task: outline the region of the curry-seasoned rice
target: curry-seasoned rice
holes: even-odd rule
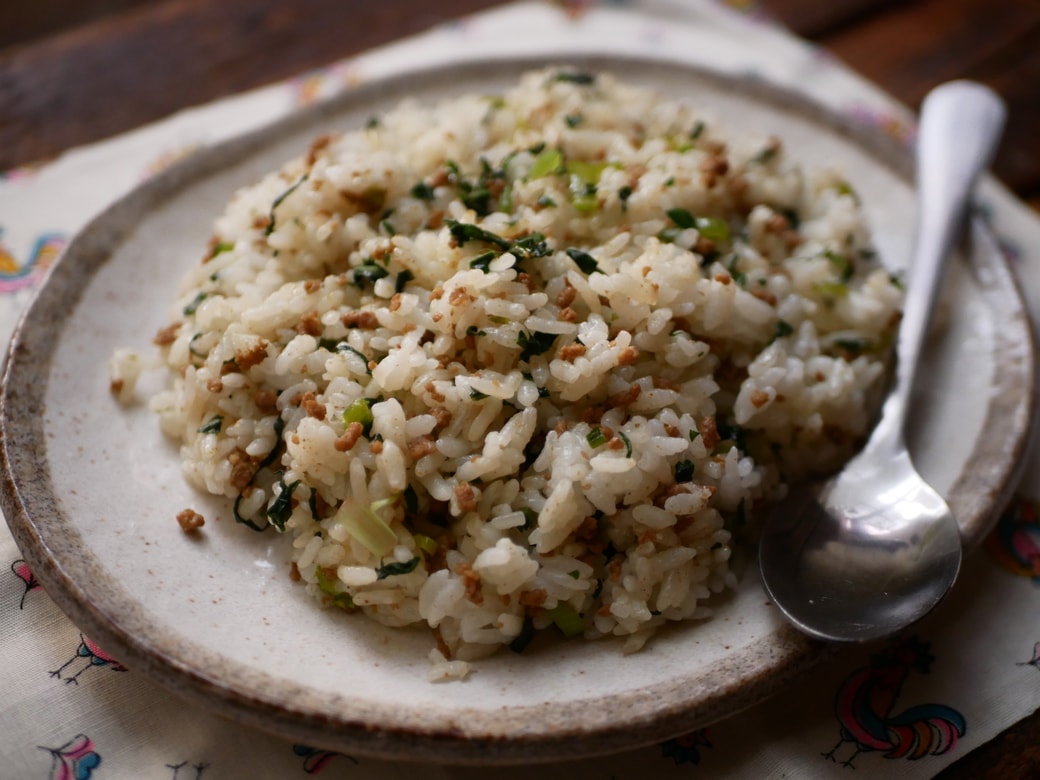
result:
[[[663,623],[711,616],[713,598],[737,583],[729,562],[735,531],[762,504],[783,494],[785,481],[841,463],[867,433],[902,300],[899,286],[876,261],[856,194],[834,171],[801,171],[772,137],[732,137],[694,108],[601,74],[549,69],[529,73],[500,96],[467,95],[435,105],[407,102],[361,129],[316,140],[307,153],[237,195],[216,223],[211,246],[183,283],[174,323],[159,341],[172,384],[151,401],[165,432],[180,443],[184,473],[199,488],[235,500],[235,518],[258,529],[271,525],[292,537],[294,572],[321,601],[396,626],[427,624],[436,634],[433,676],[464,676],[468,662],[507,644],[520,650],[534,631],[554,625],[566,635],[625,636],[625,651],[637,650]]]

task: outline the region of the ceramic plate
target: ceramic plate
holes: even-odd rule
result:
[[[289,539],[236,527],[226,503],[194,493],[181,478],[177,453],[143,403],[128,411],[119,408],[108,389],[107,358],[117,346],[149,350],[151,335],[164,325],[177,281],[205,248],[212,222],[233,191],[307,148],[312,138],[331,129],[355,127],[408,94],[431,100],[462,91],[489,92],[512,82],[522,69],[544,64],[532,60],[472,63],[375,82],[256,133],[204,152],[149,181],[96,219],[73,241],[26,313],[9,352],[2,398],[3,509],[25,557],[49,593],[81,629],[128,666],[203,707],[309,745],[374,756],[475,763],[573,758],[618,750],[666,738],[737,712],[769,696],[821,658],[827,650],[791,630],[767,600],[750,565],[738,590],[707,623],[680,625],[661,633],[640,653],[624,657],[617,641],[546,643],[522,657],[505,651],[480,663],[466,682],[426,683],[429,632],[386,629],[360,617],[320,609],[288,575]],[[977,223],[966,256],[946,289],[947,307],[913,415],[912,445],[919,468],[950,501],[970,547],[984,535],[1011,486],[1027,435],[1033,387],[1032,335],[1020,295],[990,235]],[[614,58],[578,62],[694,101],[733,129],[777,134],[794,157],[811,166],[821,161],[843,168],[862,197],[885,263],[899,269],[910,251],[914,209],[907,151],[878,131],[855,126],[759,81],[738,81],[677,65]],[[214,519],[198,539],[182,534],[172,516],[189,506]]]

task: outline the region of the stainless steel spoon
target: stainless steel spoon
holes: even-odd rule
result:
[[[915,471],[904,442],[904,425],[914,379],[944,267],[960,233],[971,191],[980,172],[987,168],[1003,128],[1005,112],[1001,99],[981,84],[957,80],[934,89],[924,100],[918,135],[917,176],[919,199],[916,250],[906,280],[907,297],[897,343],[897,367],[894,386],[883,406],[880,420],[863,450],[834,478],[797,489],[767,516],[759,551],[761,577],[768,595],[797,628],[814,637],[832,641],[865,641],[890,635],[920,619],[941,601],[959,573],[962,551],[958,525],[944,499]]]

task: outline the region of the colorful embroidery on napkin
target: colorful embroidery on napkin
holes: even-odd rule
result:
[[[176,764],[165,764],[166,768],[170,769],[174,772],[170,780],[201,780],[204,771],[210,765],[201,763],[196,764],[186,761]],[[194,769],[194,775],[191,774]]]
[[[357,765],[357,760],[351,756],[341,753],[323,750],[295,743],[292,747],[294,754],[303,758],[303,769],[308,774],[315,775],[322,771],[332,760],[338,757],[342,757]]]
[[[872,656],[868,666],[855,670],[842,684],[835,697],[835,713],[840,725],[840,739],[833,749],[821,755],[832,761],[839,762],[839,753],[846,744],[851,745],[851,752],[840,762],[842,766],[853,768],[853,762],[861,752],[882,751],[885,758],[917,760],[929,755],[940,755],[951,751],[967,730],[966,720],[960,712],[946,705],[933,703],[917,704],[893,715],[907,676],[913,671],[927,675],[934,660],[929,644],[911,636],[887,651]]]
[[[1001,515],[995,528],[985,541],[985,549],[999,566],[1012,574],[1032,578],[1033,582],[1040,586],[1040,517],[1037,510],[1037,503],[1017,497]]]
[[[1030,660],[1018,663],[1017,665],[1026,665],[1031,666],[1040,671],[1040,641],[1034,644],[1032,656]]]
[[[660,746],[662,757],[671,758],[676,765],[685,764],[699,765],[701,758],[700,748],[713,747],[708,737],[708,729],[697,729],[681,736],[662,742]]]
[[[84,734],[78,734],[71,740],[60,747],[54,748],[39,746],[43,750],[48,751],[52,757],[52,764],[50,780],[89,780],[92,776],[93,772],[101,763],[101,756],[95,751],[93,741]]]
[[[12,252],[0,242],[0,293],[7,293],[30,287],[35,287],[42,278],[44,273],[54,262],[64,249],[67,242],[66,237],[60,233],[45,233],[37,238],[29,255],[28,261],[24,264],[19,263]],[[4,232],[0,227],[0,238]]]
[[[78,684],[78,678],[89,669],[96,668],[108,668],[113,671],[122,672],[128,669],[102,650],[95,642],[81,634],[80,642],[75,655],[58,669],[50,672],[50,676],[65,680],[66,684]],[[78,670],[70,676],[63,676],[67,669],[78,662],[83,663]]]
[[[10,568],[11,572],[23,583],[23,591],[19,603],[19,610],[24,609],[26,598],[30,592],[41,588],[40,584],[31,571],[28,565],[24,559],[17,559],[11,563]]]

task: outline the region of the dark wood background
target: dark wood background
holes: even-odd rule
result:
[[[288,77],[471,12],[501,4],[499,0],[79,0],[0,0],[0,170],[46,160],[73,146],[105,138],[194,105]],[[759,6],[793,31],[823,47],[915,109],[930,88],[951,78],[971,78],[990,85],[1007,100],[1010,120],[994,168],[998,177],[1033,206],[1040,209],[1040,0],[761,0]],[[943,772],[940,778],[1040,779],[1040,714],[1034,714]]]

